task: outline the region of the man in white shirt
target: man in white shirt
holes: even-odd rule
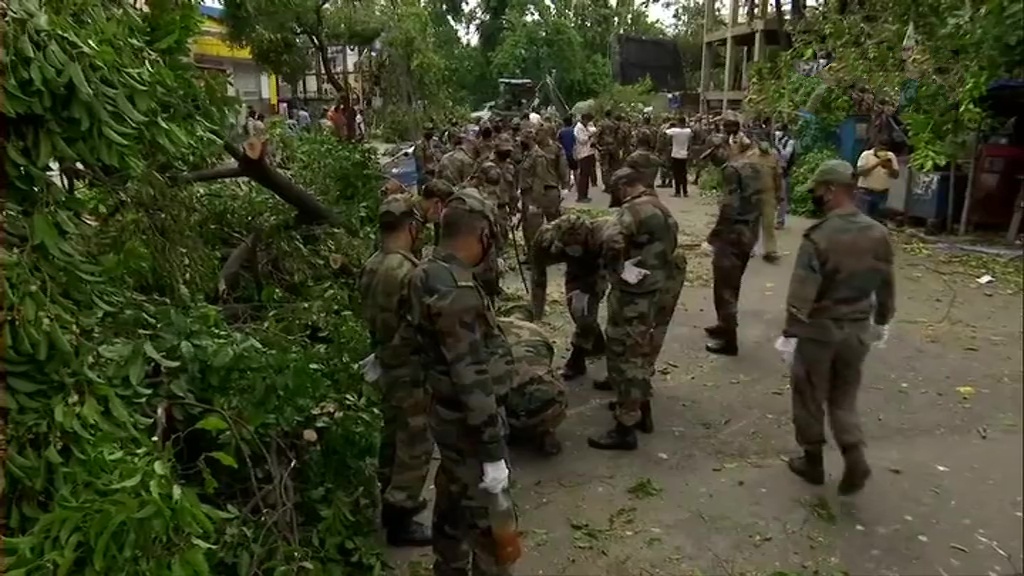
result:
[[[679,122],[673,121],[665,132],[671,139],[671,155],[670,160],[671,170],[674,182],[674,197],[688,197],[687,180],[687,165],[690,143],[692,136],[692,130],[686,126],[686,121],[683,117]]]
[[[596,160],[595,151],[592,144],[592,138],[594,131],[591,125],[594,116],[588,112],[581,115],[579,122],[574,126],[575,147],[574,151],[577,163],[578,171],[576,179],[577,197],[577,202],[584,203],[590,203],[589,190],[596,168]]]
[[[888,141],[883,137],[877,140],[874,147],[861,153],[857,163],[856,172],[858,177],[857,190],[859,207],[864,214],[878,221],[882,220],[882,213],[887,203],[891,180],[899,177],[899,166],[898,161],[894,154],[888,150]]]
[[[541,116],[537,113],[535,111],[531,111],[528,116],[529,120],[535,125],[539,125],[543,120]]]

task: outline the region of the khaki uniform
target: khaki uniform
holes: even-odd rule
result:
[[[852,208],[833,212],[806,230],[795,262],[787,299],[787,317],[783,335],[798,338],[791,373],[793,420],[797,441],[805,450],[819,451],[825,443],[824,419],[826,407],[836,444],[843,449],[860,446],[863,438],[856,402],[862,378],[862,367],[870,347],[870,324],[887,325],[895,314],[895,290],[893,270],[893,252],[886,227]]]
[[[778,253],[775,225],[775,219],[778,203],[782,196],[783,190],[782,169],[777,157],[772,149],[766,145],[759,145],[753,147],[747,155],[748,160],[761,166],[760,176],[763,180],[760,186],[762,194],[761,199],[762,215],[761,213],[760,227],[762,248],[765,255],[774,255]]]
[[[438,164],[437,173],[438,178],[444,180],[456,188],[467,185],[474,173],[476,168],[476,163],[468,152],[463,146],[459,146],[452,151],[443,156]]]

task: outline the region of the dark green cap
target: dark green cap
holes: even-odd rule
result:
[[[807,190],[812,191],[815,186],[819,184],[827,184],[856,185],[856,178],[854,168],[848,162],[841,160],[829,160],[822,163],[817,169],[807,184]]]

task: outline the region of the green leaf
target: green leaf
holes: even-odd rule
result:
[[[213,360],[211,364],[215,367],[221,367],[227,364],[233,358],[234,354],[233,349],[226,347],[220,350]]]
[[[155,473],[162,476],[168,474],[168,469],[166,463],[160,460],[154,462],[153,466]]]
[[[133,385],[138,386],[142,381],[145,374],[145,362],[144,357],[140,354],[136,354],[132,359],[129,369],[129,380]]]
[[[8,373],[7,376],[7,384],[17,392],[28,394],[38,391],[44,388],[43,386],[31,383],[23,379]]]
[[[226,453],[219,451],[209,453],[209,457],[210,456],[216,459],[225,465],[233,468],[237,468],[237,463],[235,459],[231,456]]]
[[[183,558],[199,575],[204,576],[210,574],[210,569],[207,563],[202,548],[192,548],[183,555]]]
[[[88,84],[78,63],[74,61],[69,61],[67,65],[69,71],[72,79],[84,100],[90,100],[94,93]]]
[[[48,218],[41,212],[36,212],[32,217],[33,244],[43,243],[49,251],[54,254],[59,254],[59,249],[58,244],[59,236],[56,230]]]
[[[162,366],[170,368],[180,366],[181,363],[176,361],[172,361],[165,358],[156,351],[151,342],[146,341],[143,346],[144,350],[149,357],[154,360]]]
[[[140,473],[135,476],[127,480],[114,485],[110,487],[110,488],[115,490],[132,487],[137,485],[141,482],[144,474]]]
[[[218,431],[225,430],[229,428],[228,424],[221,418],[215,415],[209,415],[199,422],[196,426],[198,428],[210,431]]]

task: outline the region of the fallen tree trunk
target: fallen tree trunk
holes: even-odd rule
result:
[[[219,299],[223,300],[236,285],[243,266],[247,261],[255,265],[254,275],[258,275],[258,262],[256,258],[261,231],[257,230],[251,234],[236,248],[232,252],[222,268],[219,277],[217,292]]]
[[[194,183],[236,178],[244,176],[243,172],[240,166],[236,165],[227,165],[218,167],[196,171],[177,176],[173,180],[180,185]]]

